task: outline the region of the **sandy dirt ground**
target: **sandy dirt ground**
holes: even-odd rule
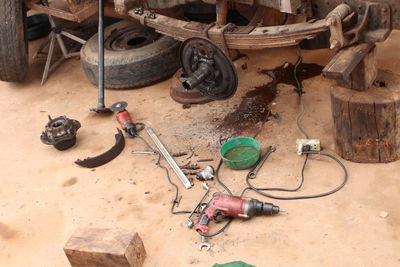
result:
[[[264,198],[251,192],[246,195],[279,205],[286,213],[271,217],[260,217],[247,221],[235,220],[224,234],[209,240],[213,248],[208,252],[198,250],[200,236],[185,226],[186,215],[170,215],[170,206],[174,193],[162,170],[154,166],[155,157],[150,155],[132,155],[131,150],[145,150],[139,139],[129,139],[122,154],[107,165],[92,170],[79,167],[73,162],[78,158],[96,155],[108,149],[113,143],[117,125],[114,117],[102,117],[88,111],[96,105],[96,88],[86,78],[78,59],[72,59],[64,63],[50,78],[44,86],[39,86],[43,61],[32,62],[28,79],[22,84],[0,83],[1,96],[0,161],[0,266],[70,266],[62,248],[75,229],[79,227],[120,228],[138,231],[144,242],[147,252],[145,266],[209,266],[213,264],[241,260],[257,266],[400,266],[400,209],[400,162],[385,164],[358,164],[344,161],[350,173],[349,183],[343,190],[331,196],[313,200],[279,201]],[[295,63],[299,51],[296,47],[245,52],[249,57],[248,69],[239,71],[240,79],[238,93],[230,100],[192,106],[187,110],[169,97],[170,80],[144,88],[125,91],[106,91],[107,105],[122,100],[129,102],[129,110],[135,119],[153,127],[170,151],[195,151],[197,158],[218,158],[219,138],[229,136],[229,131],[219,128],[225,116],[234,110],[247,92],[270,81],[270,77],[257,73],[263,69],[270,69],[288,62]],[[258,185],[293,187],[299,182],[303,159],[295,153],[295,140],[302,137],[294,125],[300,104],[292,86],[279,83],[273,113],[280,116],[238,134],[251,136],[258,126],[263,128],[257,138],[265,149],[269,145],[275,145],[277,150],[266,163],[256,181]],[[329,91],[334,82],[318,76],[304,81],[306,113],[304,124],[311,136],[322,140],[324,150],[334,154]],[[49,115],[64,115],[82,122],[76,146],[62,153],[40,142],[39,137]],[[306,171],[306,182],[299,195],[327,191],[340,183],[343,175],[338,166],[325,159],[312,157]],[[379,66],[400,74],[400,32],[393,32],[391,38],[379,46]],[[244,187],[246,171],[234,171],[223,166],[220,178],[238,195]],[[183,196],[179,209],[190,209],[203,193],[200,182],[195,180],[193,189],[185,190],[173,173],[172,175]],[[305,62],[325,65],[333,55],[329,50],[301,51]],[[213,192],[222,190],[215,182],[210,182]],[[34,41],[31,45],[31,55],[38,43]],[[389,215],[383,218],[378,215],[385,210]],[[186,163],[185,157],[178,162]]]

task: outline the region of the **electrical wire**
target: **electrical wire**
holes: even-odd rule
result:
[[[172,202],[171,211],[172,214],[189,214],[192,212],[190,211],[176,211],[174,210],[176,206],[180,201],[181,197],[179,197],[179,188],[172,180],[170,176],[169,172],[167,168],[161,164],[161,156],[160,152],[153,148],[142,136],[139,135],[135,136],[142,140],[147,147],[158,156],[158,157],[155,164],[160,168],[164,170],[166,174],[168,181],[175,189],[175,196]]]
[[[256,192],[261,195],[274,199],[283,200],[291,200],[308,199],[324,197],[332,194],[337,192],[343,188],[346,184],[348,180],[348,173],[346,168],[342,162],[334,156],[330,154],[323,152],[306,151],[301,154],[305,154],[307,156],[312,154],[316,154],[327,157],[335,161],[343,170],[344,176],[342,183],[338,186],[332,190],[323,193],[310,195],[290,197],[278,196],[263,192],[264,191],[287,191],[291,192],[296,191],[301,188],[305,179],[304,177],[304,173],[306,162],[303,164],[302,173],[302,177],[300,185],[295,189],[290,190],[290,189],[274,188],[258,188],[254,186],[250,183],[250,178],[247,176],[246,181],[248,188],[243,189],[242,196],[245,191],[250,189]]]
[[[304,108],[303,91],[302,85],[299,80],[297,75],[298,71],[298,68],[302,62],[302,57],[298,55],[298,59],[294,67],[293,75],[296,83],[297,89],[298,95],[299,93],[300,105],[300,111],[296,119],[297,129],[303,134],[306,139],[309,139],[309,135],[308,134],[301,125],[301,122],[303,118],[305,112]]]

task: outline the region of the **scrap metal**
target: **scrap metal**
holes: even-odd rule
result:
[[[105,152],[97,156],[93,157],[89,157],[83,160],[78,159],[74,162],[80,166],[87,168],[93,168],[101,166],[111,161],[117,157],[123,150],[125,146],[125,140],[122,132],[120,129],[116,129],[118,130],[117,134],[115,134],[115,144],[112,148]]]
[[[65,150],[75,145],[76,141],[76,134],[81,125],[79,121],[67,118],[66,116],[62,116],[52,119],[50,115],[48,117],[49,120],[45,126],[45,130],[42,133],[40,137],[42,143],[49,145],[53,145],[56,149],[61,150]]]

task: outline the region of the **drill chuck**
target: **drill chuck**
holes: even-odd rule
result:
[[[265,215],[270,215],[277,214],[281,211],[280,210],[279,206],[274,205],[270,203],[264,203],[255,199],[250,199],[248,203],[248,207],[247,212],[248,218],[250,218],[254,216]]]

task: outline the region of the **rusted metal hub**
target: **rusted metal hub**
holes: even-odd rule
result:
[[[234,95],[236,91],[238,83],[238,79],[235,67],[229,57],[216,45],[209,40],[199,37],[194,37],[186,40],[182,45],[180,51],[180,55],[181,63],[184,75],[181,79],[183,87],[189,90],[197,87],[202,94],[214,100],[224,100]]]
[[[45,131],[43,131],[40,137],[41,141],[45,144],[52,145],[57,149],[62,151],[67,149],[75,145],[76,141],[76,132],[81,126],[80,122],[76,120],[70,119],[65,116],[61,116],[53,119],[49,116],[49,120],[45,127]]]
[[[158,33],[154,31],[156,30],[142,26],[134,25],[125,28],[114,31],[110,35],[105,42],[105,47],[110,50],[117,51],[123,51],[127,50],[134,49],[145,46],[154,42],[162,36]]]
[[[172,79],[172,81],[170,91],[170,95],[172,99],[179,103],[184,104],[200,104],[212,101],[209,97],[205,96],[196,88],[189,90],[188,90],[182,86],[182,84],[180,80],[183,76],[183,72],[180,68],[175,74]]]

